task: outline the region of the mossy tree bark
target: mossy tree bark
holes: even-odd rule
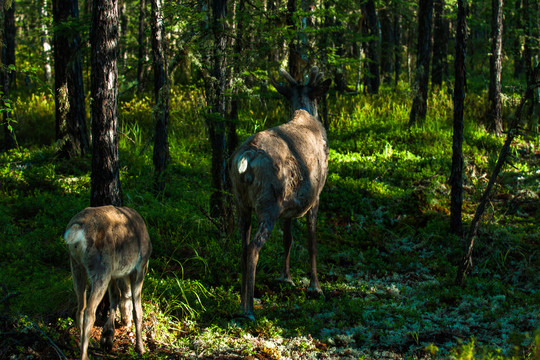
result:
[[[55,102],[56,128],[56,140],[60,142],[59,152],[61,156],[71,158],[86,154],[89,149],[89,142],[86,123],[85,96],[82,71],[81,50],[81,38],[76,25],[79,17],[78,0],[53,0],[54,46]]]

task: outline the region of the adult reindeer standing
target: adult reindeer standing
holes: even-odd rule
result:
[[[142,338],[142,316],[141,295],[143,282],[152,248],[149,235],[144,220],[136,211],[126,207],[103,206],[86,208],[71,219],[64,234],[64,239],[68,245],[73,282],[78,301],[77,322],[80,332],[81,359],[86,360],[91,329],[94,325],[96,308],[108,289],[110,308],[107,321],[103,328],[101,342],[107,349],[112,349],[116,308],[119,304],[123,325],[129,325],[133,317],[136,329],[136,350],[140,353],[145,353]],[[90,291],[88,297],[86,293],[87,278],[90,282]]]
[[[261,248],[267,240],[277,220],[282,218],[284,248],[285,252],[281,280],[292,283],[289,266],[292,241],[291,224],[292,219],[304,216],[307,212],[308,244],[310,260],[310,291],[323,294],[317,277],[316,262],[317,249],[316,240],[316,221],[319,203],[319,197],[327,178],[329,149],[326,132],[318,117],[317,102],[328,90],[331,80],[322,81],[323,74],[316,67],[312,67],[308,82],[304,85],[298,82],[282,68],[279,73],[288,81],[288,86],[280,85],[271,78],[274,87],[291,103],[293,114],[291,121],[274,128],[257,133],[248,138],[232,155],[229,165],[229,173],[233,192],[236,198],[238,215],[238,224],[242,240],[242,277],[241,300],[243,316],[255,321],[253,302],[256,268]],[[251,223],[251,215],[254,210],[258,219],[258,229],[250,243]]]

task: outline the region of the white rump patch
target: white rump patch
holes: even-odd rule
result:
[[[84,230],[79,226],[78,225],[74,225],[67,230],[64,235],[64,239],[68,245],[74,244],[78,242],[82,242],[84,245],[85,233],[84,235]]]
[[[238,171],[240,174],[244,173],[247,169],[248,165],[248,161],[246,157],[245,156],[239,161],[238,166]]]

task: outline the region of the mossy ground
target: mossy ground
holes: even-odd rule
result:
[[[540,359],[540,277],[539,250],[540,137],[534,132],[518,137],[513,145],[512,166],[505,165],[481,225],[474,253],[474,264],[464,288],[453,284],[465,244],[449,233],[449,217],[452,111],[451,97],[444,91],[429,99],[428,118],[423,126],[407,127],[410,98],[405,88],[384,89],[379,96],[330,96],[330,172],[321,200],[318,223],[319,252],[318,267],[324,298],[313,298],[308,292],[305,220],[295,221],[293,228],[292,275],[297,287],[285,286],[276,281],[282,264],[281,231],[278,226],[261,252],[256,281],[256,325],[235,317],[239,309],[240,243],[237,233],[224,237],[206,216],[210,193],[210,152],[205,130],[201,93],[178,89],[173,90],[170,133],[171,161],[166,176],[166,189],[158,197],[153,191],[153,170],[151,160],[152,104],[148,98],[132,98],[120,104],[120,143],[121,177],[125,205],[135,208],[147,221],[154,248],[144,288],[146,354],[139,358],[296,359],[360,358],[371,359],[433,358]],[[21,149],[0,155],[0,298],[4,307],[0,313],[0,359],[77,357],[78,334],[73,321],[76,302],[72,289],[67,250],[61,236],[70,217],[89,204],[90,158],[64,160],[57,158],[50,129],[54,128],[50,97],[33,95],[15,102],[22,110],[17,121]],[[483,110],[469,103],[465,121],[464,223],[468,225],[486,185],[504,139],[492,136],[474,121]],[[239,129],[240,138],[285,120],[287,108],[280,100],[244,100]],[[133,329],[119,329],[113,355],[104,354],[95,342],[91,351],[95,358],[133,358]],[[29,129],[38,127],[42,130],[32,136]],[[506,113],[511,114],[512,104],[506,104]]]

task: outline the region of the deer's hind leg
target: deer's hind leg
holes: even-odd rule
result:
[[[142,355],[145,351],[142,338],[142,319],[143,313],[141,301],[142,293],[142,288],[145,275],[147,271],[148,265],[148,260],[146,260],[141,266],[140,268],[136,268],[129,276],[131,285],[131,290],[133,306],[133,319],[135,324],[136,332],[136,351]]]
[[[85,310],[84,311],[84,318],[81,342],[81,360],[88,360],[88,347],[90,336],[95,320],[96,309],[106,292],[110,281],[110,275],[102,274],[93,274],[92,279],[92,286]]]
[[[131,325],[133,313],[133,306],[131,286],[131,282],[129,276],[117,279],[117,285],[120,290],[120,294],[119,307],[122,321],[122,325],[127,326]]]
[[[76,320],[79,331],[80,339],[82,344],[83,334],[84,312],[86,306],[86,298],[87,274],[85,269],[82,265],[78,263],[70,256],[70,265],[72,274],[74,290],[76,294],[78,307],[76,315]]]
[[[116,279],[111,279],[108,287],[108,291],[110,306],[108,313],[107,320],[103,328],[103,329],[100,341],[102,347],[108,351],[112,350],[113,343],[115,330],[115,325],[116,311],[118,304],[120,300],[121,292]]]
[[[242,268],[242,293],[241,300],[243,312],[243,316],[255,322],[254,311],[254,294],[256,271],[260,250],[267,240],[277,220],[277,216],[260,220],[258,229],[254,236],[252,241],[243,249]]]
[[[316,261],[317,255],[316,228],[316,223],[319,203],[318,202],[308,211],[307,216],[308,238],[308,249],[310,261],[310,282],[309,291],[315,293],[320,296],[324,296],[317,276],[317,265]]]
[[[292,219],[283,219],[282,222],[283,237],[284,253],[284,259],[282,272],[279,280],[290,284],[294,287],[294,283],[291,277],[290,270],[290,253],[292,245],[293,240],[292,235]]]

